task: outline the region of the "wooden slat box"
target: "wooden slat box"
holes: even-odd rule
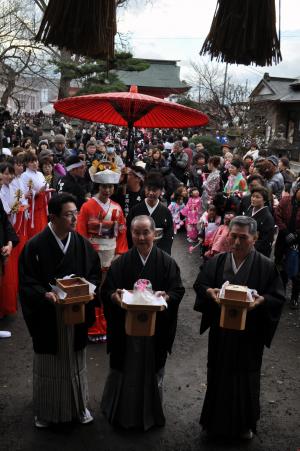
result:
[[[156,312],[164,310],[165,306],[150,305],[128,304],[121,301],[121,307],[126,310],[125,330],[127,335],[132,336],[152,336],[155,334]]]
[[[244,330],[246,321],[248,306],[249,308],[250,303],[247,299],[247,288],[248,287],[230,284],[225,288],[224,298],[220,298],[221,310],[220,323],[220,327],[228,329],[239,330]]]
[[[62,290],[67,293],[67,297],[59,302],[63,309],[63,317],[65,325],[73,325],[83,323],[85,320],[85,304],[90,301],[95,297],[89,294],[89,286],[87,282],[79,277],[73,277],[75,278],[63,279],[57,279],[56,284]]]

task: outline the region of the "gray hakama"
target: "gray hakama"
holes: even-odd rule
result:
[[[79,418],[84,412],[86,407],[88,395],[86,357],[86,349],[74,352],[74,326],[68,326],[64,324],[62,316],[62,309],[58,305],[56,308],[58,341],[58,347],[57,354],[34,354],[33,377],[33,398],[34,414],[40,420],[54,423],[69,422]]]
[[[154,348],[153,337],[136,337],[126,336],[126,353],[123,372],[113,369],[111,369],[106,381],[101,404],[101,409],[105,416],[111,424],[120,426],[124,428],[140,428],[147,430],[154,426],[163,426],[165,422],[162,406],[162,388],[164,368],[155,373],[154,356]]]

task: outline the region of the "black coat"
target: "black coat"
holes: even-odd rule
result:
[[[160,201],[159,204],[151,215],[154,221],[157,228],[163,228],[163,234],[162,238],[157,241],[157,247],[163,250],[169,254],[171,254],[171,249],[173,242],[174,233],[173,226],[173,221],[171,213],[168,208],[164,206]],[[128,248],[132,247],[132,242],[130,228],[131,222],[134,217],[140,215],[145,215],[150,216],[146,204],[144,200],[132,208],[129,212],[127,218],[127,232]]]
[[[33,341],[33,348],[36,353],[44,353],[55,354],[57,350],[57,331],[55,306],[45,298],[45,293],[51,291],[50,284],[55,284],[55,279],[73,274],[87,279],[98,287],[100,283],[100,263],[98,255],[89,242],[76,232],[72,232],[71,240],[66,255],[60,249],[48,225],[43,231],[32,238],[25,246],[19,259],[19,295],[24,318]],[[75,326],[74,349],[78,350],[84,348],[86,344],[88,327],[92,325],[95,320],[94,301],[86,303],[86,322]]]
[[[181,281],[180,270],[174,259],[154,245],[150,255],[144,267],[136,249],[137,248],[133,248],[113,262],[109,270],[101,291],[101,296],[104,306],[104,311],[107,322],[108,346],[108,353],[110,353],[110,363],[112,368],[122,370],[124,362],[126,345],[125,324],[125,317],[126,311],[111,301],[111,294],[119,288],[122,289],[132,290],[135,282],[141,278],[150,280],[154,291],[164,291],[169,295],[168,308],[156,314],[155,343],[155,363],[156,371],[164,366],[167,357],[167,353],[171,351],[176,332],[178,308],[185,291]]]
[[[202,312],[200,334],[209,328],[207,386],[200,422],[208,432],[224,436],[237,437],[242,433],[250,429],[255,432],[257,421],[260,415],[260,371],[264,347],[270,345],[278,324],[285,299],[285,294],[281,279],[272,261],[255,250],[236,274],[226,269],[227,253],[220,254],[207,261],[193,286],[197,294],[194,310]],[[258,294],[263,296],[265,301],[260,305],[247,313],[245,330],[229,330],[219,326],[221,308],[207,293],[207,288],[220,288],[227,278],[232,283],[244,285],[257,290]]]
[[[76,206],[79,211],[81,207],[86,201],[86,197],[88,190],[87,185],[84,178],[76,177],[67,172],[67,175],[61,178],[57,184],[58,192],[65,192],[73,194],[76,198]]]
[[[252,216],[252,212],[253,208],[250,206],[247,211],[246,215],[253,218],[257,222],[257,226],[258,238],[255,244],[255,249],[260,252],[267,257],[269,257],[271,253],[274,236],[274,230],[275,222],[273,217],[268,206],[266,206],[253,215]]]

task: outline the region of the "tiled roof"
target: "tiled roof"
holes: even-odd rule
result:
[[[187,86],[180,81],[180,67],[176,65],[176,61],[153,60],[144,60],[150,64],[149,68],[143,71],[115,71],[123,83],[129,86],[134,85],[146,87],[167,88],[181,88]]]
[[[268,77],[267,79],[263,78],[256,88],[252,92],[250,97],[256,101],[268,101],[291,102],[300,102],[300,91],[293,89],[300,84],[299,78],[289,79],[285,78],[273,77]]]

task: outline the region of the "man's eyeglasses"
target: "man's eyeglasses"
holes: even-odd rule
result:
[[[71,218],[75,217],[75,219],[78,215],[80,213],[76,210],[74,210],[74,211],[66,213],[63,215],[62,215],[63,217],[68,219]]]

